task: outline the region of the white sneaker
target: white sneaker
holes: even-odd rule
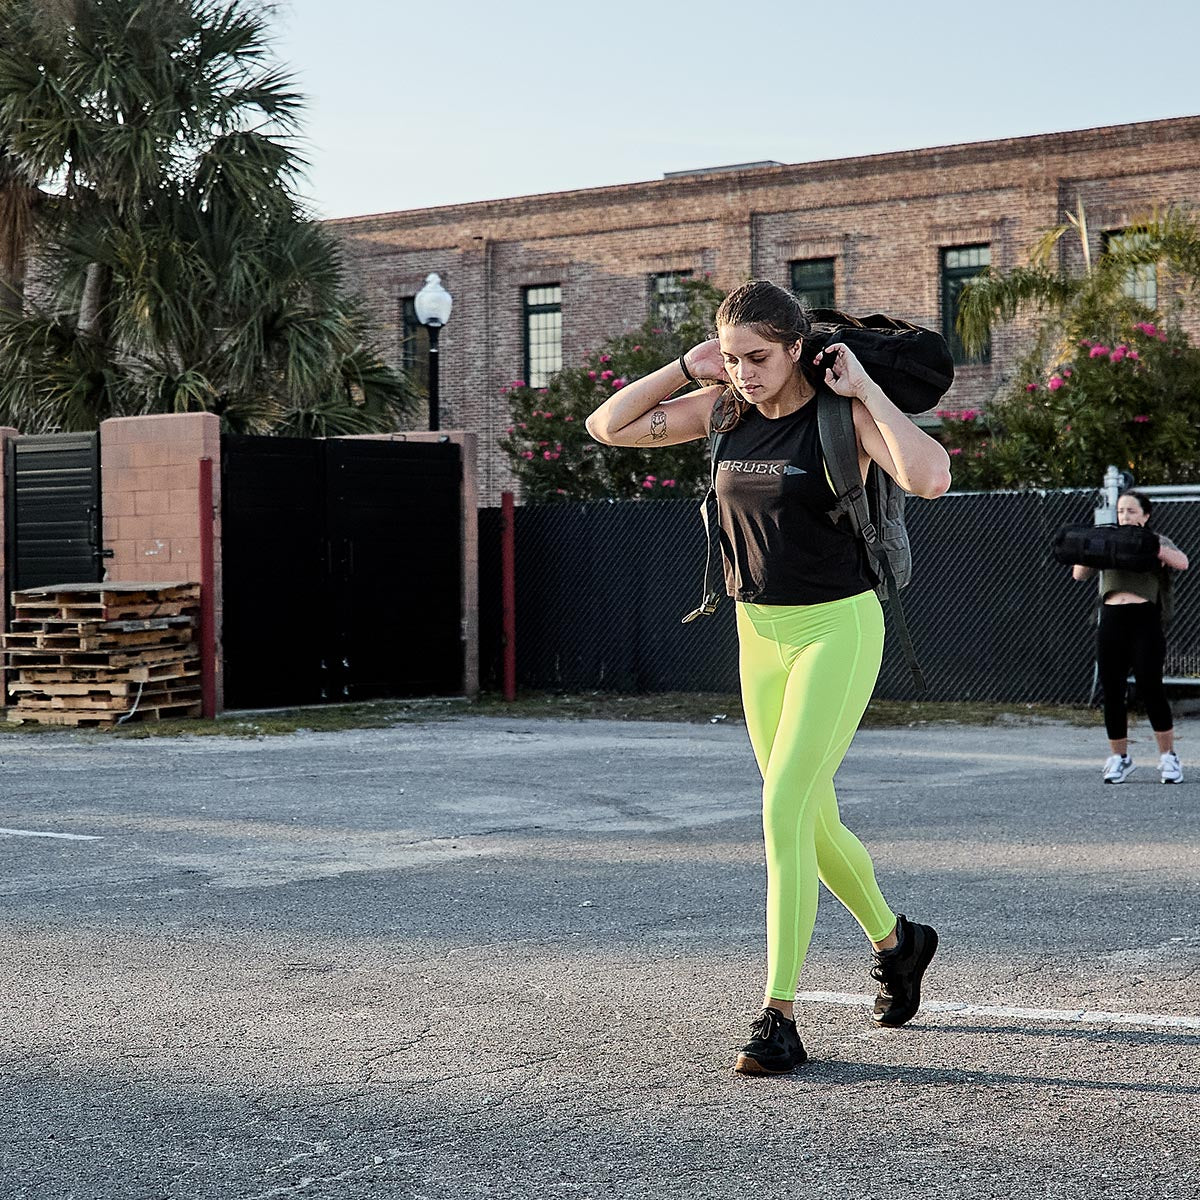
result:
[[[1108,784],[1119,784],[1136,768],[1130,756],[1113,754],[1105,762],[1103,773],[1103,783]]]
[[[1160,756],[1160,775],[1162,784],[1174,784],[1183,782],[1182,766],[1176,752],[1166,752]]]

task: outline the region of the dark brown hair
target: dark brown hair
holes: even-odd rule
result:
[[[715,320],[718,329],[723,326],[743,326],[751,329],[766,340],[789,346],[807,336],[811,328],[811,321],[806,306],[791,292],[769,281],[751,280],[729,293],[717,309]],[[718,433],[729,432],[739,423],[748,406],[748,402],[739,397],[733,387],[726,387],[714,404],[711,419],[711,430]]]

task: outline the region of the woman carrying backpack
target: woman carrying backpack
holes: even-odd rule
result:
[[[820,385],[852,402],[861,470],[874,462],[909,492],[932,499],[950,486],[946,451],[895,407],[844,344],[833,344],[813,361],[803,350],[810,323],[802,305],[791,293],[769,282],[753,280],[728,295],[716,313],[717,336],[616,393],[591,413],[586,426],[595,439],[607,445],[653,448],[707,438],[711,431],[723,432],[716,479],[727,591],[736,601],[742,692],[748,731],[763,780],[763,821],[767,862],[767,975],[763,1005],[733,1069],[748,1074],[788,1073],[808,1059],[795,1026],[793,1008],[799,972],[813,932],[820,879],[850,911],[874,946],[873,977],[881,984],[873,1015],[880,1025],[901,1026],[918,1012],[921,979],[938,945],[935,930],[894,914],[879,890],[869,853],[840,820],[832,781],[873,691],[883,652],[883,616],[863,547],[845,522],[834,523],[828,514],[835,497],[825,472],[817,431],[815,396]],[[671,400],[677,390],[700,379],[723,381]]]
[[[1168,599],[1170,584],[1168,570],[1187,570],[1189,558],[1165,536],[1158,533],[1160,568],[1147,571],[1100,571],[1101,610],[1097,636],[1097,662],[1103,694],[1104,719],[1111,752],[1104,765],[1102,778],[1105,784],[1121,784],[1136,767],[1128,751],[1128,727],[1126,684],[1131,668],[1160,752],[1159,770],[1162,784],[1182,783],[1182,766],[1175,750],[1173,719],[1162,680],[1166,650],[1162,604]],[[1118,525],[1148,526],[1152,501],[1141,492],[1126,489],[1117,500]],[[1084,581],[1097,573],[1093,567],[1074,565],[1073,578]]]

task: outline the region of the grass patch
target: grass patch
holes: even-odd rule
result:
[[[463,699],[389,700],[261,712],[232,712],[212,721],[197,719],[131,723],[107,729],[83,729],[29,724],[15,725],[0,718],[0,733],[51,735],[67,733],[123,739],[163,737],[210,737],[261,738],[307,732],[333,732],[394,727],[403,724],[451,720],[464,716],[574,720],[659,721],[699,724],[745,724],[739,696],[716,693],[667,693],[634,696],[592,692],[567,694],[529,693],[508,704],[498,694],[485,694],[473,703]],[[1099,710],[1082,706],[1021,704],[912,702],[875,700],[869,705],[861,726],[865,728],[890,728],[940,723],[979,726],[1063,722],[1083,726],[1101,725]]]

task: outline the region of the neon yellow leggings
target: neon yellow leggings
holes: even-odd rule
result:
[[[748,730],[763,781],[763,818],[767,863],[767,901],[768,995],[792,1001],[815,923],[820,879],[851,913],[872,942],[882,941],[897,921],[877,886],[870,854],[840,820],[832,779],[851,743],[872,692],[881,662],[884,636],[882,610],[873,590],[841,600],[805,606],[737,604],[741,683]]]

